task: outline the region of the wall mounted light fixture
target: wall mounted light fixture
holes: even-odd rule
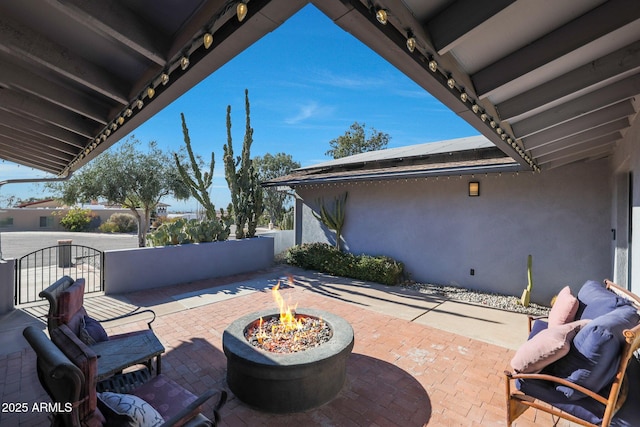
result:
[[[469,197],[478,197],[480,192],[479,182],[475,181],[471,181],[473,182],[469,182],[468,189],[468,193]]]

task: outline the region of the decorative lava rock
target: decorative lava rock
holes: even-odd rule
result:
[[[318,346],[292,353],[272,353],[253,346],[244,338],[247,328],[261,318],[265,319],[279,316],[278,312],[268,310],[247,315],[235,320],[223,333],[223,347],[227,360],[227,382],[232,392],[242,401],[248,405],[263,411],[275,413],[288,413],[299,412],[320,406],[332,400],[343,387],[346,377],[346,361],[353,348],[354,342],[353,330],[350,324],[340,317],[324,311],[309,309],[296,309],[296,315],[322,319],[332,330],[332,338]]]

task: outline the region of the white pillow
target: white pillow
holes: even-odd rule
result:
[[[132,426],[143,427],[155,427],[164,424],[164,420],[157,410],[144,400],[134,395],[121,394],[110,392],[104,392],[98,394],[99,399],[116,413],[119,415],[124,415],[130,417],[133,423]]]

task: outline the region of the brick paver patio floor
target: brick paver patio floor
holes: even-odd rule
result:
[[[281,290],[285,299],[299,303],[299,307],[311,307],[333,312],[349,321],[354,328],[355,346],[347,364],[347,379],[344,388],[334,400],[324,406],[298,414],[280,415],[261,413],[246,406],[230,393],[230,399],[221,412],[223,426],[424,426],[476,426],[505,425],[505,394],[502,374],[514,354],[511,350],[397,318],[392,313],[381,314],[301,286]],[[222,333],[231,322],[242,315],[274,306],[270,292],[256,292],[220,302],[158,316],[153,328],[167,349],[163,359],[163,372],[196,394],[208,388],[228,389],[225,382],[226,360],[222,348]],[[3,402],[39,402],[49,400],[35,377],[35,356],[31,348],[0,357],[0,378],[5,378],[1,396]],[[178,295],[199,288],[205,289],[230,280],[244,280],[250,275],[230,279],[210,280],[163,289],[127,295],[130,301],[141,306],[152,305],[171,294]],[[0,413],[0,426],[34,426],[47,424],[46,414],[29,412],[21,414]],[[531,410],[514,425],[520,426],[553,425],[551,418]],[[146,326],[141,322],[108,330],[111,334]],[[212,402],[203,410],[211,418]]]

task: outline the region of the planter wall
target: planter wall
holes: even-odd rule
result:
[[[272,265],[274,254],[274,239],[267,237],[255,237],[257,238],[206,243],[107,251],[104,253],[105,294],[116,294],[173,285],[210,278],[221,277],[264,269]]]
[[[8,259],[6,260],[0,260],[0,315],[2,315],[11,312],[14,308],[14,293],[15,284],[14,279],[15,263],[15,259]]]

